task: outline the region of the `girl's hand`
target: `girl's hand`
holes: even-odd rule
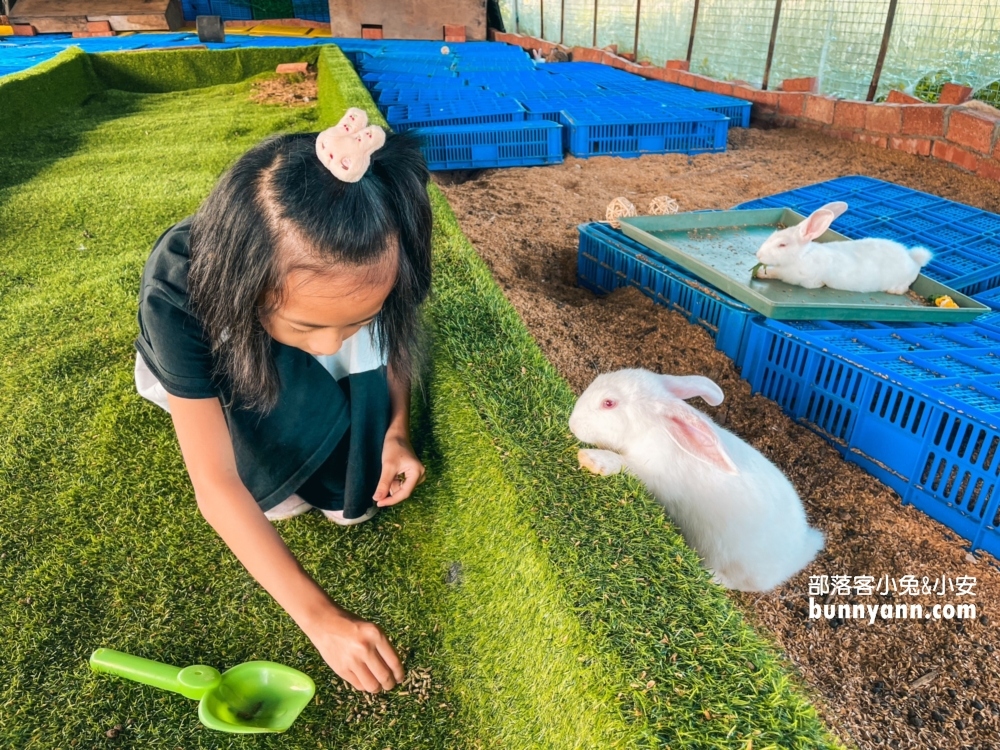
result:
[[[361,619],[338,607],[330,609],[319,618],[303,629],[329,666],[343,679],[358,690],[375,693],[390,690],[404,679],[404,671],[398,656],[382,630],[376,625]]]
[[[385,438],[382,457],[382,474],[373,498],[378,507],[387,507],[396,504],[409,497],[415,487],[424,480],[425,469],[415,454],[408,438],[390,433]]]

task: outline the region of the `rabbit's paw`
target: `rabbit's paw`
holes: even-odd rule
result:
[[[624,467],[624,463],[620,455],[610,451],[594,449],[579,449],[578,454],[578,460],[581,467],[595,474],[606,476],[620,473]]]

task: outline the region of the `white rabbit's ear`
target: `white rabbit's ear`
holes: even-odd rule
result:
[[[660,375],[660,381],[667,392],[680,399],[684,400],[699,396],[707,403],[713,406],[719,405],[724,399],[724,393],[715,382],[704,376],[680,376]]]
[[[665,428],[669,436],[683,451],[725,473],[733,475],[739,474],[738,469],[723,447],[715,431],[706,419],[695,410],[679,402],[661,404],[660,415]]]
[[[834,215],[834,219],[840,216],[848,209],[848,203],[841,201],[835,201],[827,204],[821,207],[824,210],[831,211]]]
[[[812,241],[816,239],[826,232],[836,217],[833,212],[824,208],[820,208],[815,211],[804,221],[798,225],[800,236],[807,241]]]

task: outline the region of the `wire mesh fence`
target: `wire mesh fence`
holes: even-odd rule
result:
[[[933,101],[945,81],[973,86],[977,97],[1000,105],[1000,0],[828,0],[503,0],[500,4],[507,30],[540,36],[543,5],[545,20],[544,38],[572,46],[617,45],[620,52],[633,52],[657,65],[669,59],[689,59],[692,71],[726,79],[743,80],[772,88],[784,78],[817,76],[820,92],[854,99],[883,98],[890,89],[901,89]],[[879,53],[884,41],[887,50],[880,66]]]
[[[853,99],[866,99],[875,66],[884,30],[890,0],[784,0],[781,11],[770,78],[775,84],[787,78],[817,76],[821,92]]]

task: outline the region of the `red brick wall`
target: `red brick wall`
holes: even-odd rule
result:
[[[945,161],[960,169],[1000,182],[1000,111],[982,103],[965,101],[970,93],[955,87],[943,99],[957,103],[928,104],[897,92],[884,103],[849,101],[812,93],[815,83],[811,78],[783,82],[777,91],[762,91],[742,82],[727,82],[688,72],[686,61],[668,61],[663,68],[629,61],[609,51],[582,47],[567,48],[528,36],[496,33],[493,38],[530,50],[536,49],[547,55],[556,46],[570,53],[573,60],[603,63],[645,77],[748,100],[753,103],[752,115],[755,119],[786,127],[800,127],[823,131],[832,136]]]

